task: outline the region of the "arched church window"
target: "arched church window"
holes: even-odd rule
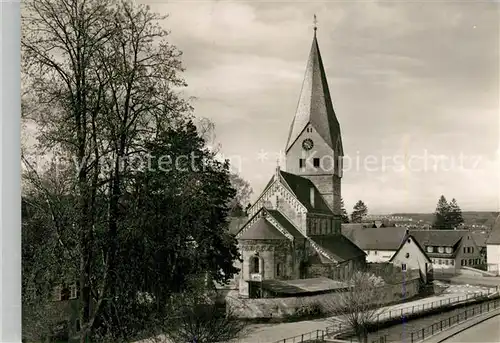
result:
[[[257,256],[253,256],[251,259],[250,263],[251,269],[251,273],[259,273],[260,271],[260,261],[258,257]]]

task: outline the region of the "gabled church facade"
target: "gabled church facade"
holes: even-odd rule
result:
[[[236,234],[243,261],[238,279],[240,296],[252,296],[257,288],[262,286],[264,280],[284,280],[323,277],[340,280],[347,278],[353,271],[364,267],[367,255],[341,233],[341,188],[343,148],[340,127],[332,103],[317,39],[315,27],[314,36],[297,109],[291,125],[285,148],[286,156],[286,170],[281,170],[279,166],[263,191],[248,212],[248,220]]]

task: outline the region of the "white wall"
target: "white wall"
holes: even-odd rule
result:
[[[402,267],[402,264],[405,264],[407,270],[420,270],[425,277],[427,274],[427,270],[430,266],[427,257],[419,248],[414,241],[413,237],[409,237],[404,243],[398,252],[394,257],[392,263],[397,267]]]
[[[367,253],[366,259],[367,263],[379,263],[388,262],[392,257],[396,251],[397,250],[365,250],[366,255]]]
[[[487,245],[487,255],[486,255],[488,267],[488,271],[490,271],[496,273],[500,272],[500,245]]]

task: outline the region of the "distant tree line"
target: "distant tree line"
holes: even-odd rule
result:
[[[443,194],[440,196],[436,209],[434,221],[433,225],[433,229],[452,230],[456,228],[464,222],[462,215],[462,212],[457,202],[454,198],[449,203]]]

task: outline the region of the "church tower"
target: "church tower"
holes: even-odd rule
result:
[[[334,111],[316,35],[317,29],[315,25],[314,35],[297,108],[291,125],[285,150],[286,156],[286,172],[308,178],[316,187],[332,211],[337,216],[337,225],[340,225],[342,161],[344,155],[340,127]]]

